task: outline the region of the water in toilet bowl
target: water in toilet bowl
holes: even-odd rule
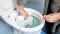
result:
[[[33,16],[29,16],[26,20],[19,21],[18,19],[17,24],[23,27],[28,28],[32,28],[37,26],[40,25],[40,21],[37,17]],[[22,19],[21,17],[20,19]]]
[[[40,21],[37,17],[33,16],[32,17],[32,22],[30,26],[27,22],[27,24],[26,28],[32,28],[37,26],[40,25]]]

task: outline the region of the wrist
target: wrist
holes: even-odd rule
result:
[[[60,21],[60,12],[58,15]]]

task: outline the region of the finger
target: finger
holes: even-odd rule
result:
[[[52,20],[46,19],[47,22],[54,22]]]
[[[48,17],[47,15],[42,16],[44,17],[44,19]]]
[[[50,15],[44,15],[44,19],[50,19],[51,18]]]
[[[56,13],[50,13],[52,14],[48,14],[51,16],[55,14]]]
[[[57,21],[53,18],[49,18],[51,19],[44,19],[48,22],[53,22]]]

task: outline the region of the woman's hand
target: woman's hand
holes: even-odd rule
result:
[[[24,6],[23,5],[19,5],[18,8],[19,8],[19,12],[22,16],[23,14],[24,19],[28,19],[26,18],[29,16],[27,12],[24,10]]]
[[[28,14],[29,13],[24,12],[22,13],[24,14],[22,14],[25,20],[26,18],[27,20]]]
[[[53,23],[51,22],[55,22],[60,19],[60,13],[51,13],[53,14],[45,15],[44,14],[44,19],[48,22]]]

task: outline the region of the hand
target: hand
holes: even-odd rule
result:
[[[19,5],[18,8],[19,8],[19,12],[22,16],[23,14],[24,19],[27,19],[28,15],[29,16],[27,12],[25,10],[23,5]]]
[[[24,12],[26,13],[21,14],[24,16],[24,19],[27,19],[28,15],[28,13]]]
[[[60,13],[51,13],[53,14],[45,15],[44,14],[44,19],[48,22],[52,22],[50,23],[55,22],[60,19]]]

